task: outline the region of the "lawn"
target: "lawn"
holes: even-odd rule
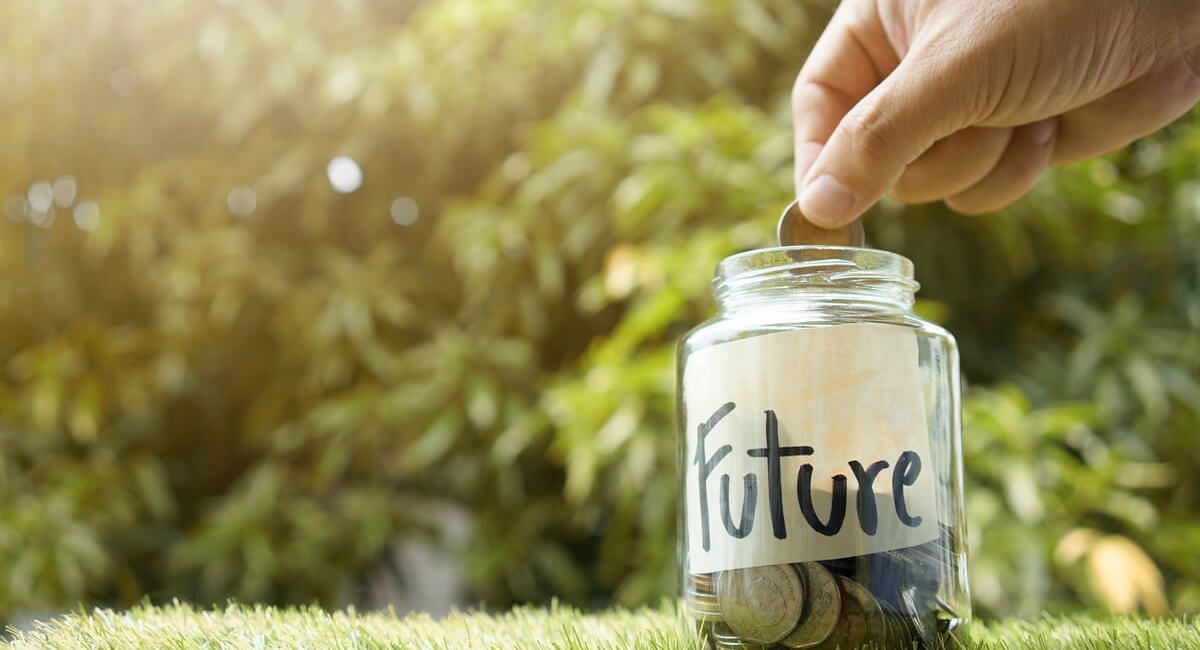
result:
[[[619,610],[587,614],[567,607],[519,608],[503,614],[457,613],[438,621],[423,615],[396,616],[386,613],[327,612],[317,608],[280,609],[261,606],[231,605],[223,609],[204,610],[177,604],[159,607],[145,606],[128,611],[99,610],[60,617],[23,631],[9,631],[12,648],[176,648],[180,649],[301,648],[375,649],[380,648],[460,649],[465,648],[529,648],[562,649],[602,648],[692,649],[700,646],[671,606],[633,611]],[[1200,648],[1200,629],[1193,620],[1158,620],[1099,617],[1046,617],[1036,621],[974,622],[963,636],[964,648],[1005,649]]]

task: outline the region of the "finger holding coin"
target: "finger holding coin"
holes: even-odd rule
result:
[[[781,246],[793,246],[806,245],[829,246],[862,247],[865,242],[865,232],[860,220],[856,220],[844,226],[833,229],[822,228],[810,222],[801,212],[797,202],[792,202],[784,211],[779,220],[777,228],[778,241]]]

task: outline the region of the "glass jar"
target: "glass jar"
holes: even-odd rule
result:
[[[872,249],[804,246],[750,251],[723,259],[713,283],[719,315],[690,332],[678,346],[679,571],[684,608],[710,647],[856,648],[869,642],[882,647],[941,647],[970,614],[962,486],[959,369],[955,340],[947,331],[914,315],[913,263],[899,255]]]

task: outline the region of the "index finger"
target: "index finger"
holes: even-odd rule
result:
[[[873,3],[847,1],[840,5],[800,71],[791,97],[794,134],[794,166],[796,195],[800,194],[808,171],[823,146],[849,111],[898,66],[899,59],[883,28]]]

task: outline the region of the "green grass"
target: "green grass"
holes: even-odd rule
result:
[[[438,621],[420,614],[401,618],[387,613],[327,612],[317,608],[279,609],[262,606],[231,605],[223,609],[204,610],[177,604],[162,607],[142,606],[129,611],[98,610],[59,617],[22,632],[10,631],[11,647],[19,649],[44,648],[148,648],[193,649],[288,648],[351,649],[400,648],[442,649],[489,648],[593,649],[694,649],[700,646],[673,607],[585,614],[567,607],[519,608],[503,614],[457,613]],[[1036,621],[1011,621],[971,624],[964,635],[964,648],[995,649],[1030,648],[1052,650],[1117,648],[1200,649],[1200,627],[1191,620],[1152,620],[1132,618],[1047,617]]]

